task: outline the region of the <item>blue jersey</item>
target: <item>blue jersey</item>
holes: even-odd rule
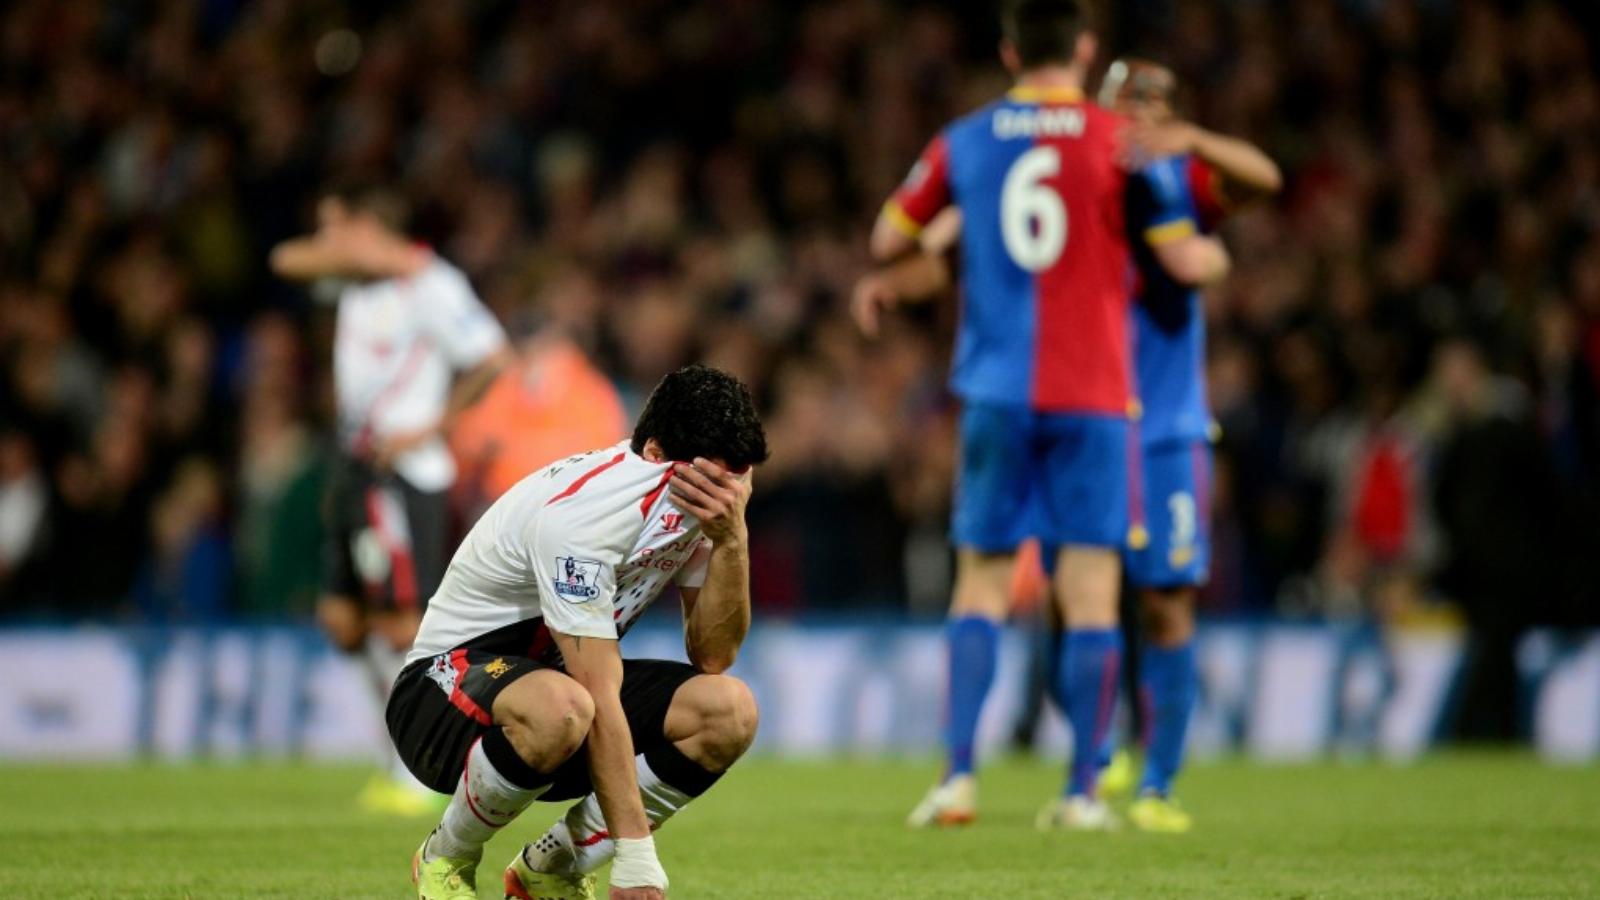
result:
[[[1130,241],[1138,276],[1136,301],[1132,306],[1135,383],[1143,414],[1139,424],[1142,442],[1147,446],[1166,442],[1207,440],[1212,430],[1205,379],[1205,315],[1200,290],[1174,281],[1161,266],[1151,246],[1182,238],[1214,225],[1220,213],[1211,170],[1190,156],[1177,156],[1153,162],[1142,171],[1143,178],[1129,179],[1129,223],[1143,226],[1142,234]]]
[[[1117,163],[1117,133],[1124,120],[1069,89],[1021,88],[952,124],[931,142],[885,210],[890,219],[913,235],[947,205],[958,205],[962,212],[963,311],[954,360],[953,387],[965,400],[1021,407],[1040,412],[1127,416],[1133,397],[1128,312],[1131,284],[1125,197],[1129,177]]]

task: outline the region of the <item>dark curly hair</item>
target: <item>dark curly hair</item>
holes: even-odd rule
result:
[[[631,446],[634,453],[642,453],[647,440],[654,438],[670,461],[690,462],[696,458],[718,459],[737,472],[769,458],[766,438],[748,388],[734,376],[711,367],[691,365],[668,374],[652,391],[634,429]]]

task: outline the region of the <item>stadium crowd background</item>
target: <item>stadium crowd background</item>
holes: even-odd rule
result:
[[[851,0],[792,4],[745,0],[349,4],[285,0],[161,4],[19,0],[0,16],[0,616],[180,622],[299,615],[311,607],[320,565],[318,498],[327,448],[331,316],[309,296],[266,273],[267,248],[309,227],[317,186],[352,170],[392,177],[415,202],[415,232],[462,268],[515,337],[562,329],[614,378],[631,410],[660,375],[695,358],[731,369],[752,383],[765,408],[774,452],[751,509],[757,603],[768,611],[944,608],[954,412],[944,386],[953,305],[904,317],[876,344],[857,337],[846,308],[875,210],[940,123],[1004,90],[988,3],[946,8]],[[1275,204],[1243,212],[1226,228],[1236,272],[1209,296],[1211,394],[1221,425],[1214,580],[1203,603],[1213,613],[1426,617],[1448,608],[1508,642],[1523,625],[1600,622],[1600,245],[1600,80],[1583,18],[1554,3],[1312,1],[1121,5],[1106,43],[1158,45],[1186,83],[1187,111],[1204,125],[1257,140],[1285,166],[1289,187]]]

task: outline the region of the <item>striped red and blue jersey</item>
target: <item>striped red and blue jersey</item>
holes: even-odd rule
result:
[[[886,208],[887,216],[913,235],[948,204],[962,209],[962,314],[953,362],[952,387],[963,400],[1024,406],[1039,412],[1127,415],[1133,397],[1128,312],[1132,281],[1124,201],[1128,175],[1117,164],[1117,133],[1124,120],[1083,98],[1076,90],[1020,88],[947,126],[928,146]]]
[[[1142,409],[1140,437],[1146,446],[1172,441],[1207,440],[1212,430],[1205,379],[1205,314],[1200,290],[1174,281],[1161,266],[1152,247],[1216,228],[1223,214],[1214,172],[1197,158],[1185,155],[1160,159],[1144,167],[1138,178],[1131,178],[1127,198],[1129,222],[1141,230],[1130,235],[1137,275],[1136,300],[1132,306],[1135,385]]]

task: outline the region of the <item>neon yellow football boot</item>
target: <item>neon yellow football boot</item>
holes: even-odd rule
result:
[[[424,861],[424,853],[427,843],[426,839],[414,855],[412,865],[412,881],[417,890],[418,900],[477,900],[475,878],[477,862],[472,860],[439,857],[430,862]]]
[[[537,872],[528,865],[523,853],[519,851],[504,872],[504,900],[596,900],[596,880],[593,875],[559,874]]]
[[[1139,798],[1128,808],[1128,819],[1140,830],[1153,833],[1180,834],[1189,832],[1193,825],[1192,817],[1174,800],[1153,794],[1148,794]]]
[[[1119,749],[1113,755],[1109,764],[1100,772],[1097,783],[1097,795],[1106,799],[1118,799],[1129,796],[1133,793],[1136,783],[1136,772],[1132,756],[1126,749]]]
[[[397,781],[388,775],[379,773],[372,776],[366,783],[357,797],[357,805],[364,811],[375,814],[407,818],[414,818],[438,816],[449,799]]]

